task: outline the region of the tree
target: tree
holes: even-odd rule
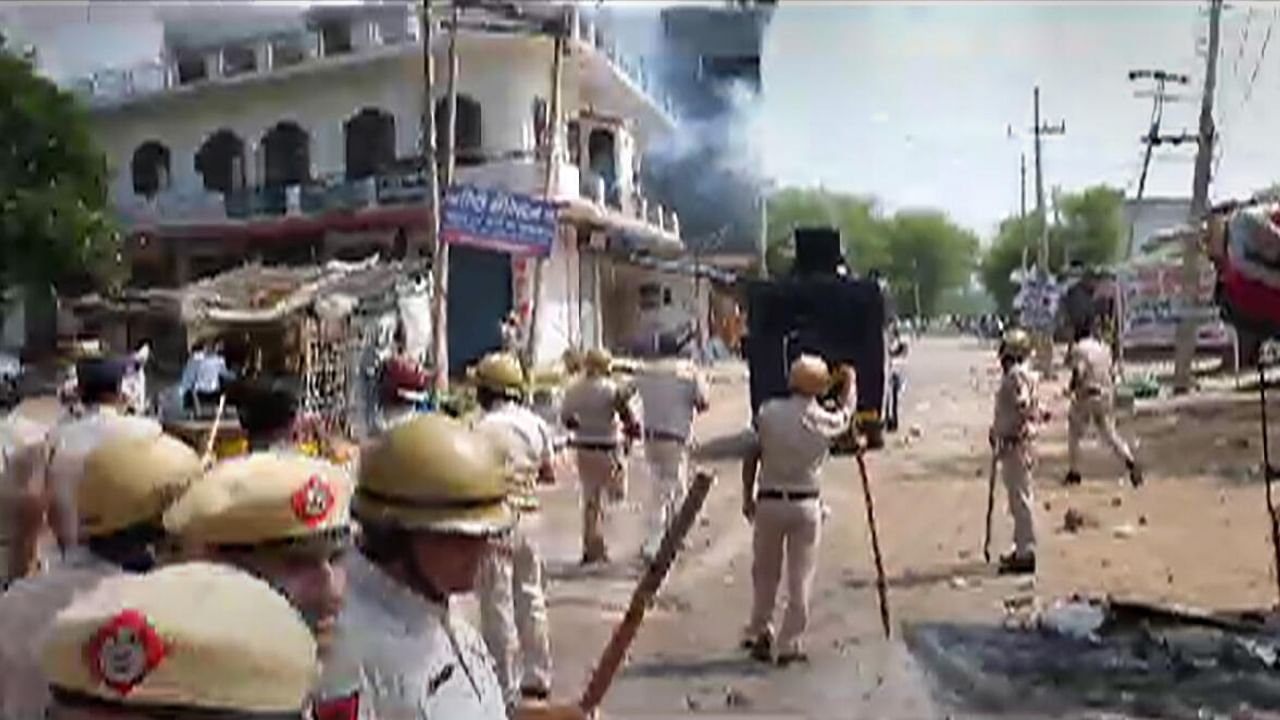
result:
[[[106,214],[107,196],[107,166],[90,135],[88,117],[71,96],[34,72],[34,53],[14,56],[0,37],[0,297],[10,297],[9,288],[23,291],[29,347],[38,351],[50,348],[53,338],[55,292],[74,293],[117,284],[123,277],[118,235]]]
[[[900,312],[909,310],[910,314],[931,317],[938,313],[944,294],[964,287],[973,273],[979,243],[975,235],[951,222],[943,212],[930,210],[899,211],[885,223],[889,261],[886,273]]]
[[[766,257],[769,272],[774,275],[783,274],[789,270],[794,254],[792,234],[797,227],[812,226],[833,226],[840,230],[845,258],[853,270],[860,272],[884,266],[888,259],[883,226],[876,216],[876,205],[873,199],[816,189],[786,188],[773,194],[767,202]]]
[[[1063,194],[1057,202],[1060,221],[1049,228],[1049,269],[1060,276],[1070,263],[1078,262],[1086,266],[1108,265],[1117,259],[1126,233],[1122,211],[1124,194],[1115,189],[1101,185],[1088,188],[1081,192]],[[1015,216],[1002,221],[980,265],[980,277],[983,285],[992,296],[1001,312],[1010,312],[1017,289],[1010,277],[1013,271],[1021,267],[1025,256],[1028,265],[1034,265],[1038,256],[1041,224],[1035,216],[1030,216],[1024,221]]]
[[[927,210],[904,211],[887,218],[880,215],[874,199],[816,189],[787,188],[777,192],[768,200],[767,261],[770,272],[776,275],[787,272],[794,256],[792,232],[799,226],[833,226],[840,230],[845,257],[853,272],[863,274],[875,269],[880,270],[889,284],[899,309],[915,312],[915,291],[918,282],[920,291],[920,309],[927,314],[935,313],[949,291],[962,289],[972,273],[978,245],[976,236],[951,222],[942,212]]]
[[[72,96],[36,74],[30,60],[7,52],[0,38],[0,290],[18,286],[46,300],[51,290],[78,292],[120,281],[119,239],[107,215],[107,169],[105,159],[91,138],[88,117]]]

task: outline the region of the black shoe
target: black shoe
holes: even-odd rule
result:
[[[1036,570],[1036,559],[1034,555],[1017,556],[1016,554],[1011,553],[1003,556],[999,559],[998,572],[999,575],[1011,575],[1034,574]]]
[[[1082,483],[1082,477],[1079,472],[1073,470],[1068,472],[1062,484],[1066,486],[1078,485]]]
[[[800,651],[793,651],[785,653],[779,655],[776,661],[777,665],[784,668],[796,663],[803,664],[809,664],[809,658],[806,652]]]
[[[742,643],[742,648],[748,651],[750,657],[754,660],[761,662],[769,663],[773,662],[772,649],[772,638],[768,633],[763,633],[753,638],[745,638]]]
[[[1135,461],[1131,461],[1128,465],[1129,478],[1132,486],[1135,488],[1141,487],[1145,480],[1141,465]]]
[[[588,566],[600,564],[607,564],[609,561],[608,551],[600,550],[598,551],[584,551],[581,561],[582,566]]]
[[[548,689],[535,687],[525,687],[520,690],[521,699],[528,701],[539,702],[544,702],[548,701],[550,697],[550,693]]]

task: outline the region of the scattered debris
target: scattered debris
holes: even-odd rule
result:
[[[1128,539],[1134,536],[1137,531],[1135,527],[1129,524],[1123,524],[1112,528],[1112,535],[1119,539]]]
[[[749,708],[754,704],[751,698],[744,692],[736,688],[730,686],[725,688],[724,699],[724,703],[727,708]]]
[[[1148,523],[1147,517],[1144,515],[1140,515],[1138,519],[1138,525],[1141,527],[1147,527]]]
[[[970,587],[970,583],[966,578],[959,576],[952,576],[949,580],[949,585],[954,589],[965,589]]]
[[[965,559],[969,559],[973,554],[971,550],[962,549],[957,552],[958,558],[963,560]]]
[[[1043,504],[1043,507],[1045,511],[1052,511],[1052,506],[1051,502],[1046,500]]]
[[[1232,444],[1236,449],[1245,450],[1249,449],[1251,445],[1251,440],[1247,437],[1237,437],[1232,439]]]
[[[702,705],[701,701],[691,695],[685,695],[685,705],[687,710],[698,712],[701,709]]]
[[[1122,498],[1119,496],[1114,496],[1110,502],[1111,507],[1117,508],[1122,506],[1123,502]]]
[[[912,425],[909,429],[909,436],[914,439],[920,439],[923,435],[923,431],[920,425]]]
[[[1057,601],[1037,616],[1035,625],[1043,631],[1071,638],[1096,640],[1098,632],[1107,620],[1107,611],[1100,601],[1072,599],[1065,601]]]
[[[1096,528],[1099,524],[1096,518],[1081,511],[1075,508],[1068,508],[1064,514],[1062,528],[1065,532],[1072,533],[1076,533],[1085,528]]]
[[[1015,583],[1015,589],[1026,592],[1034,590],[1036,583],[1034,576],[1028,576],[1020,579]]]

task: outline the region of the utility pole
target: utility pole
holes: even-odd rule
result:
[[[544,198],[550,200],[554,197],[556,176],[559,158],[559,137],[561,121],[563,58],[570,19],[567,10],[561,15],[556,26],[553,41],[553,58],[550,82],[550,96],[546,161],[547,165],[544,177]],[[545,261],[542,257],[534,260],[533,294],[525,354],[525,364],[531,371],[536,360],[537,345],[539,337],[539,311]],[[558,229],[552,243],[560,241]]]
[[[1040,233],[1037,265],[1044,281],[1047,282],[1050,276],[1050,263],[1048,229],[1044,193],[1041,137],[1045,135],[1065,135],[1065,121],[1061,121],[1058,125],[1045,124],[1041,122],[1040,111],[1040,90],[1037,85],[1034,89],[1033,102],[1035,183],[1037,206],[1037,215],[1040,225]],[[1042,375],[1050,380],[1054,377],[1053,364],[1053,344],[1051,328],[1042,328],[1036,333],[1037,341],[1036,364]]]
[[[456,157],[456,85],[458,69],[457,41],[458,5],[453,5],[448,56],[447,96],[445,123],[446,152],[442,168],[437,163],[436,128],[432,88],[434,83],[433,35],[434,29],[431,13],[431,0],[423,0],[423,35],[424,71],[427,77],[423,116],[423,138],[425,170],[428,175],[431,240],[433,247],[433,280],[432,315],[433,347],[435,362],[434,386],[437,392],[447,392],[449,379],[448,328],[449,247],[440,233],[441,188],[452,184]]]
[[[1153,103],[1149,131],[1141,140],[1146,146],[1135,200],[1140,203],[1144,195],[1146,181],[1154,147],[1161,144],[1160,130],[1163,117],[1164,103],[1168,100],[1176,100],[1178,97],[1166,93],[1166,84],[1171,83],[1189,85],[1190,79],[1187,75],[1163,70],[1139,69],[1128,72],[1129,81],[1133,81],[1150,79],[1155,81],[1157,87],[1150,93]],[[1135,230],[1131,223],[1125,258],[1132,256]],[[1143,97],[1146,92],[1138,92],[1135,97]]]
[[[1026,196],[1026,172],[1025,151],[1020,156],[1020,228],[1023,252],[1022,253],[1022,270],[1025,276],[1027,268],[1027,243],[1026,212],[1027,197]]]
[[[1037,207],[1037,216],[1040,222],[1040,243],[1038,255],[1038,264],[1043,272],[1049,273],[1049,244],[1043,181],[1041,137],[1047,135],[1065,135],[1065,120],[1056,125],[1042,124],[1040,117],[1040,90],[1037,85],[1034,89],[1034,125],[1033,129],[1034,143],[1035,183]]]
[[[424,77],[421,123],[422,172],[426,175],[427,191],[427,241],[432,253],[432,351],[436,373],[434,383],[437,393],[448,389],[447,330],[445,296],[447,280],[447,255],[440,234],[440,199],[436,141],[436,126],[433,101],[434,75],[433,41],[434,37],[434,21],[432,15],[431,0],[422,0],[421,16],[422,58]]]
[[[1186,393],[1192,387],[1192,367],[1195,351],[1198,320],[1191,311],[1197,303],[1199,294],[1199,258],[1198,233],[1193,231],[1200,227],[1207,212],[1215,130],[1213,119],[1213,110],[1219,50],[1220,22],[1224,0],[1210,0],[1208,50],[1199,121],[1199,145],[1195,165],[1189,223],[1192,230],[1184,238],[1182,266],[1182,300],[1175,343],[1174,393]]]

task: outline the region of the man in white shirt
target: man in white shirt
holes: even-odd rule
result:
[[[1114,417],[1114,392],[1112,376],[1112,357],[1109,347],[1097,339],[1096,323],[1078,333],[1077,341],[1068,358],[1072,373],[1070,387],[1072,398],[1068,419],[1068,472],[1064,484],[1075,485],[1083,481],[1079,471],[1079,444],[1090,426],[1096,427],[1103,439],[1117,457],[1125,463],[1131,484],[1136,488],[1143,483],[1143,471],[1128,445],[1117,433]]]
[[[809,599],[820,536],[819,474],[828,457],[831,442],[848,430],[855,410],[855,386],[852,370],[842,365],[835,380],[843,388],[839,410],[829,411],[818,402],[833,382],[825,362],[818,356],[802,355],[791,364],[789,375],[790,396],[767,401],[756,416],[754,441],[743,465],[743,516],[753,524],[753,606],[743,645],[757,661],[772,661],[775,647],[779,665],[807,660],[802,641],[808,620]],[[775,646],[773,632],[773,616],[785,559],[788,605]]]
[[[706,387],[694,363],[679,357],[679,343],[673,333],[658,337],[655,356],[635,378],[634,385],[642,403],[646,458],[649,465],[652,485],[647,513],[647,536],[641,551],[644,559],[653,560],[663,535],[678,511],[685,492],[688,457],[694,415],[706,411],[709,406]]]

